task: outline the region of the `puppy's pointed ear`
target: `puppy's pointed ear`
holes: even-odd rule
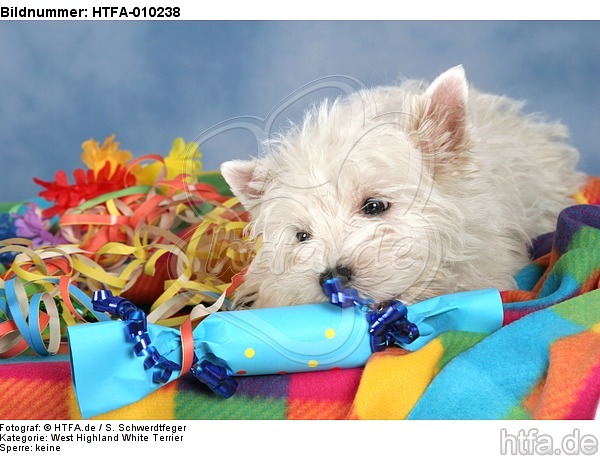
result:
[[[420,144],[424,152],[432,153],[437,160],[444,162],[455,160],[462,150],[468,149],[470,145],[467,120],[467,107],[469,94],[468,83],[462,65],[451,68],[442,74],[426,89],[423,108],[417,127]]]
[[[260,201],[263,195],[267,174],[263,167],[260,159],[254,159],[252,160],[234,160],[223,163],[220,168],[222,175],[241,204],[248,210],[252,210]]]

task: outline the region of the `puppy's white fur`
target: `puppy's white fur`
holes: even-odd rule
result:
[[[568,132],[562,124],[547,122],[538,116],[522,114],[520,102],[470,89],[461,65],[442,74],[430,86],[413,80],[396,87],[382,87],[358,92],[346,98],[321,104],[306,114],[304,121],[265,145],[265,156],[247,161],[232,161],[222,164],[221,172],[251,216],[250,234],[260,240],[260,247],[235,298],[238,303],[264,307],[320,302],[325,299],[319,280],[324,272],[344,268],[351,270],[351,284],[364,296],[381,302],[395,297],[409,304],[434,295],[487,287],[507,289],[515,286],[513,275],[528,262],[529,240],[554,228],[559,211],[570,204],[584,177],[575,170],[578,152],[564,142]],[[376,215],[367,215],[362,208],[369,197],[389,203],[389,209]],[[306,240],[297,234],[303,232],[309,235]]]

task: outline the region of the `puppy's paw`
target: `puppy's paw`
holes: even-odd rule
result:
[[[237,310],[241,310],[250,308],[254,307],[257,300],[259,296],[259,289],[258,284],[253,284],[253,280],[248,280],[247,276],[244,281],[236,290],[234,294],[233,301],[234,308]]]

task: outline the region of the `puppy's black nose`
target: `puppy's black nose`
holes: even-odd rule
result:
[[[319,282],[321,286],[328,280],[337,277],[344,279],[349,282],[352,277],[352,268],[341,266],[336,268],[326,270],[321,274],[319,278]]]

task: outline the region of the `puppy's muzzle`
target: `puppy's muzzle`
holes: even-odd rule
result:
[[[329,269],[320,274],[319,278],[319,282],[322,287],[325,282],[330,279],[336,278],[340,278],[347,282],[350,282],[352,277],[352,269],[344,266],[340,266],[332,269]]]

